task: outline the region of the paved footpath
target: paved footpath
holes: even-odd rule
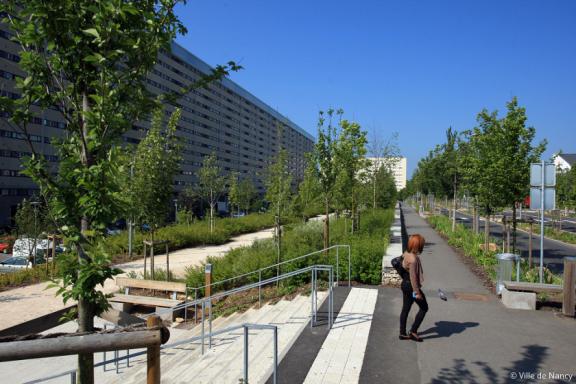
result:
[[[48,289],[49,283],[42,283],[0,292],[0,331],[16,325],[66,308],[62,302],[62,298],[54,295],[55,289]],[[175,251],[170,253],[170,269],[177,276],[183,277],[187,266],[197,266],[209,256],[222,256],[230,250],[243,246],[249,246],[256,240],[269,238],[273,237],[273,230],[267,229],[258,232],[241,235],[233,238],[226,244],[215,246],[194,247]],[[133,261],[116,266],[126,273],[133,271],[139,273],[143,272],[143,259]],[[105,286],[101,289],[108,294],[117,290],[114,279],[106,280]],[[155,255],[155,265],[159,268],[165,268],[166,259],[164,254]],[[75,303],[69,303],[69,307]]]
[[[350,343],[350,339],[345,336],[328,361],[322,349],[337,329],[327,333],[322,326],[313,334],[302,334],[280,365],[280,383],[292,384],[301,383],[308,373],[308,378],[321,376],[314,367],[328,367],[322,375],[323,379],[310,382],[341,383],[420,383],[433,384],[456,383],[477,384],[492,383],[501,384],[524,383],[576,383],[576,320],[558,317],[551,311],[529,311],[506,309],[497,297],[488,290],[456,253],[431,227],[410,208],[404,210],[408,234],[420,233],[426,238],[427,244],[421,257],[425,278],[423,290],[427,296],[430,309],[420,329],[424,342],[399,341],[399,314],[403,305],[400,289],[383,287],[363,287],[364,297],[351,298],[359,303],[377,294],[376,303],[371,316],[366,316],[364,328],[369,330],[368,343]],[[336,292],[336,311],[344,313],[354,290],[337,287]],[[363,362],[359,377],[355,378],[352,369],[345,368],[347,363],[363,355]],[[439,287],[448,294],[448,302],[441,301],[436,294]],[[306,355],[306,350],[318,351],[313,364],[309,361],[312,357]],[[409,317],[409,327],[416,312],[415,306]],[[532,374],[535,379],[520,379]],[[339,357],[340,364],[333,363]]]

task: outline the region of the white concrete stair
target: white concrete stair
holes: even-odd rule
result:
[[[208,339],[205,340],[205,352],[202,356],[200,341],[162,350],[161,365],[162,383],[224,383],[237,384],[243,376],[243,353],[244,343],[243,328],[238,330],[212,337],[212,348],[208,350]],[[213,331],[244,323],[269,324],[278,326],[278,341],[279,363],[308,323],[310,316],[310,296],[298,296],[291,300],[281,300],[275,304],[265,304],[261,308],[253,307],[243,313],[236,313],[226,317],[220,317],[213,321]],[[249,375],[250,383],[265,382],[273,370],[273,332],[269,330],[249,330]],[[141,383],[146,381],[146,355],[130,360],[131,368],[126,368],[124,362],[119,375],[109,366],[109,372],[97,371],[96,381],[104,383]],[[189,330],[171,329],[172,335],[168,344],[200,335],[200,324]],[[319,307],[327,295],[326,291],[318,293]],[[205,322],[205,332],[208,333],[208,324]]]
[[[326,338],[303,383],[310,384],[358,383],[363,361],[378,293],[377,289],[359,288],[352,288],[338,315],[333,327]]]

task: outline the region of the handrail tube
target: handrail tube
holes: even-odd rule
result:
[[[216,336],[222,334],[234,331],[238,329],[246,327],[254,329],[273,329],[277,330],[277,326],[266,324],[244,323],[243,324],[232,326],[212,332],[212,336]],[[119,361],[144,355],[148,352],[146,350],[137,352],[113,359],[94,364],[94,368],[96,368]],[[61,373],[26,382],[23,384],[36,384],[51,380],[68,375],[74,375],[77,371],[75,368]],[[191,338],[160,346],[161,350],[170,349],[185,344],[191,343],[195,341],[201,340],[202,336],[196,336]]]
[[[223,280],[218,281],[210,284],[197,287],[188,287],[191,289],[197,290],[205,288],[209,286],[212,287],[216,285],[221,284],[244,277],[273,268],[279,266],[302,259],[319,253],[323,253],[329,250],[334,249],[338,250],[340,247],[344,247],[348,248],[349,252],[348,259],[350,267],[350,245],[344,244],[338,244],[319,250],[278,263],[252,271],[239,275]],[[349,270],[349,277],[348,275],[349,287],[350,285],[350,268]],[[337,253],[337,262],[338,260],[338,251]]]
[[[191,306],[205,302],[219,299],[243,291],[256,288],[262,285],[265,285],[304,273],[312,270],[315,266],[322,267],[333,267],[330,265],[316,265],[314,266],[310,266],[294,271],[288,272],[282,275],[273,277],[257,282],[252,283],[226,291],[215,294],[209,297],[201,298],[193,301],[189,301],[170,308],[163,309],[147,315],[143,316],[143,319],[153,315],[158,315],[165,314],[190,307]]]

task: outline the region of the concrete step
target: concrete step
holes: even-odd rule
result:
[[[108,369],[108,373],[98,374],[97,382],[108,383],[122,383],[134,380],[137,382],[145,381],[146,373],[146,355],[142,355],[130,360],[130,368],[125,367],[125,362],[121,362],[122,374],[116,374],[111,364]],[[179,351],[190,353],[200,354],[200,341],[189,344],[185,344],[172,349],[162,349],[161,354],[162,370],[167,365],[171,364],[171,360],[178,356]],[[188,330],[174,328],[170,328],[171,336],[168,344],[201,335],[201,323]],[[219,317],[213,320],[213,330],[225,328],[229,323],[234,321],[245,313],[236,312],[226,317]],[[205,327],[205,332],[208,333],[208,324],[206,320]],[[255,310],[251,308],[244,312],[247,313]],[[132,354],[137,351],[131,351]],[[108,356],[111,358],[112,354]]]
[[[188,382],[192,380],[196,383],[206,382],[202,378],[211,372],[209,370],[211,365],[224,359],[228,356],[230,349],[243,344],[243,330],[239,330],[221,335],[219,341],[213,343],[213,348],[197,359],[184,361],[183,359],[180,365],[172,369],[163,376],[163,381],[167,383]],[[239,318],[236,324],[248,323],[246,322],[263,324],[272,320],[288,306],[289,302],[282,300],[274,305],[267,304],[260,309]]]
[[[278,335],[278,364],[279,364],[303,331],[309,325],[310,315],[310,297],[305,297],[304,303],[298,310],[294,311],[291,317],[283,324],[273,324],[279,326]],[[259,383],[265,383],[268,378],[272,375],[274,367],[273,347],[265,347],[260,350],[260,355],[250,361],[249,374],[250,382]],[[318,309],[327,297],[327,292],[318,292]]]
[[[195,341],[195,342],[181,345],[177,347],[162,350],[161,361],[161,370],[164,383],[164,376],[176,366],[180,364],[183,359],[193,361],[201,356],[201,341]],[[144,355],[137,370],[128,372],[124,375],[118,375],[109,383],[143,383],[146,379],[146,358]],[[227,326],[245,316],[250,316],[257,309],[251,308],[243,313],[236,313],[230,316],[217,318],[213,322],[213,331],[227,327]],[[179,337],[180,340],[201,335],[201,324],[197,324],[185,337]],[[226,335],[219,337],[213,337],[213,345],[221,342]],[[208,324],[206,319],[205,328],[205,333],[208,333]],[[208,338],[205,341],[205,350],[208,350]],[[269,309],[263,307],[262,312]],[[176,341],[171,339],[169,343]]]
[[[200,377],[202,383],[211,383],[217,380],[223,383],[237,383],[243,376],[243,360],[244,348],[243,338],[227,351],[225,356],[209,366],[206,367],[206,374]],[[273,333],[269,330],[249,330],[249,361],[256,362],[265,348],[272,352],[273,345]],[[307,300],[303,300],[303,298],[297,298],[292,301],[281,311],[276,314],[273,319],[269,318],[259,323],[272,324],[280,326],[286,323],[294,313],[298,313],[299,309],[306,304]],[[279,334],[284,333],[279,328]]]

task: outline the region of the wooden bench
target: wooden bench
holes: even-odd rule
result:
[[[512,291],[526,292],[541,293],[562,293],[563,289],[563,285],[550,284],[536,283],[522,282],[508,281],[502,282],[507,290]]]
[[[507,281],[503,282],[504,286],[502,290],[502,301],[504,305],[511,308],[528,309],[535,309],[536,299],[536,293],[561,294],[562,300],[562,312],[564,316],[575,317],[576,295],[576,257],[565,257],[564,262],[563,285],[520,282]]]
[[[118,277],[116,281],[117,286],[124,288],[124,294],[116,294],[109,300],[115,308],[124,312],[128,312],[133,305],[139,305],[151,307],[155,307],[157,311],[166,308],[171,308],[185,301],[177,297],[179,293],[186,294],[186,284],[184,283],[159,281]],[[170,297],[158,297],[137,295],[129,294],[132,288],[170,292]],[[164,317],[172,321],[172,314],[170,313]]]

